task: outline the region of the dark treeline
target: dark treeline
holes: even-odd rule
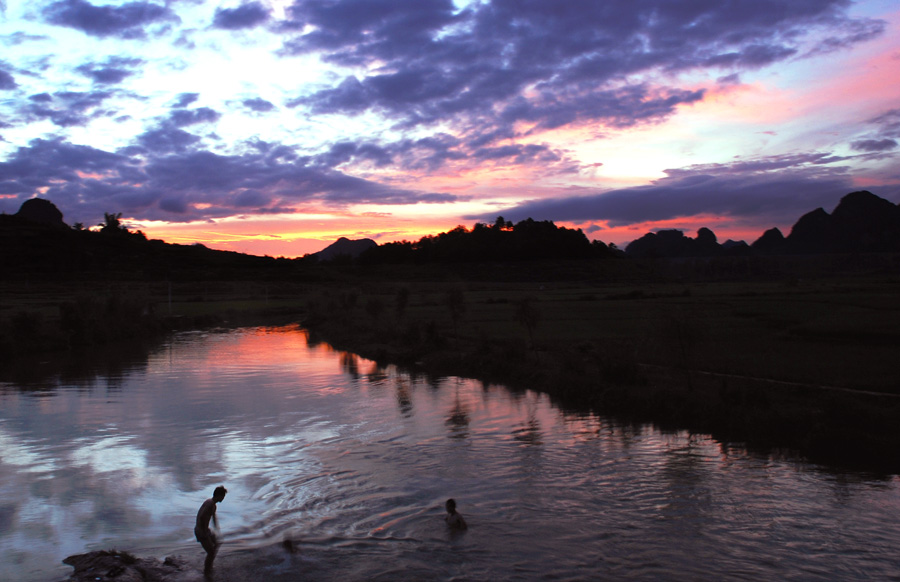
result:
[[[471,230],[462,226],[434,236],[427,236],[415,242],[404,241],[388,243],[367,249],[357,259],[362,264],[407,264],[452,263],[488,261],[516,261],[538,259],[573,259],[598,257],[602,258],[611,257],[617,254],[614,249],[599,241],[590,242],[582,231],[560,227],[549,221],[536,221],[530,218],[514,224],[499,217],[492,226],[477,222]]]
[[[86,279],[97,280],[264,280],[283,276],[293,269],[294,262],[288,259],[278,259],[210,249],[200,244],[188,245],[173,244],[158,240],[148,240],[142,232],[129,230],[120,220],[122,215],[107,213],[98,230],[89,230],[78,224],[71,227],[62,221],[62,213],[49,201],[37,198],[26,201],[16,215],[0,214],[0,270],[5,277],[56,280]]]

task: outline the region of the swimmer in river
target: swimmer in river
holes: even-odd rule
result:
[[[456,502],[453,498],[447,500],[445,506],[447,514],[444,518],[446,523],[451,529],[458,530],[467,530],[467,524],[461,515],[456,510]]]
[[[208,525],[211,519],[214,526],[218,531],[218,525],[216,517],[216,504],[223,500],[227,492],[225,486],[219,486],[215,488],[212,497],[203,502],[198,512],[194,531],[197,541],[200,542],[207,555],[204,566],[204,573],[208,576],[211,572],[213,563],[221,543]]]

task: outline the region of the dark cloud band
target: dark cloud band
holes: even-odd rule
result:
[[[116,37],[124,39],[140,39],[146,37],[145,27],[152,24],[168,22],[179,22],[180,20],[171,9],[154,3],[135,1],[116,6],[105,5],[97,6],[83,0],[60,0],[47,7],[43,12],[44,18],[48,23],[77,29],[91,36],[101,37]]]

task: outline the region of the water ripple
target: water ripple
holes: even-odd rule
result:
[[[230,492],[218,509],[225,544],[219,566],[241,574],[232,580],[585,580],[732,580],[897,579],[900,502],[898,478],[832,472],[802,462],[755,456],[703,436],[625,424],[597,415],[571,415],[556,409],[545,396],[454,378],[428,382],[322,346],[308,346],[300,329],[263,332],[253,330],[181,337],[143,367],[121,377],[113,398],[96,383],[78,382],[81,388],[28,397],[6,390],[0,412],[0,528],[1,578],[38,582],[67,571],[47,568],[46,560],[105,546],[200,556],[191,532],[195,510],[216,484],[225,483]],[[470,527],[464,534],[449,532],[443,522],[443,503],[453,496]]]

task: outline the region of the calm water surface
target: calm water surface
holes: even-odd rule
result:
[[[797,461],[764,458],[725,448],[709,437],[626,426],[604,417],[563,413],[538,393],[513,394],[504,388],[456,378],[430,382],[308,341],[305,332],[295,328],[258,328],[218,333],[182,335],[127,370],[93,376],[50,380],[26,388],[10,382],[0,384],[0,580],[59,581],[72,571],[60,561],[69,554],[114,547],[143,556],[179,555],[199,565],[203,554],[191,533],[197,508],[219,483],[230,492],[218,510],[225,544],[216,563],[219,580],[764,580],[900,580],[900,479],[830,471]],[[455,497],[470,531],[452,536],[441,522],[446,498]],[[299,550],[291,556],[280,548],[290,538]]]

